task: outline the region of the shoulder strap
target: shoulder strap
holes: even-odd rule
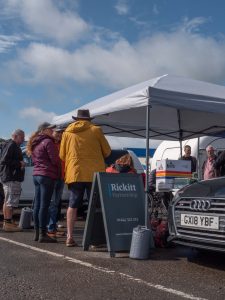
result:
[[[4,146],[6,146],[6,142],[4,141],[5,142],[1,142],[0,145],[0,160],[6,147]]]
[[[6,140],[8,141],[1,142],[0,145],[0,162],[1,164],[2,160],[4,160],[10,144],[10,140]]]

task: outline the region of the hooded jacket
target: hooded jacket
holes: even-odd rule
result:
[[[111,149],[100,127],[94,125],[89,121],[83,120],[79,120],[69,125],[63,134],[61,143],[60,148],[60,157],[65,163],[65,181],[67,184],[75,182],[92,182],[94,172],[105,172],[105,163],[104,158],[110,155]]]
[[[36,176],[45,176],[49,177],[53,179],[57,179],[61,177],[60,171],[61,172],[59,155],[53,139],[47,135],[37,135],[32,142],[32,160],[34,164],[33,175]]]

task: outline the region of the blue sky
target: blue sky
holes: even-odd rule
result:
[[[221,0],[213,1],[207,0],[30,0],[0,0],[0,63],[1,67],[0,78],[0,137],[9,137],[13,129],[20,128],[24,129],[27,137],[34,131],[39,123],[43,121],[50,121],[53,116],[66,113],[90,101],[131,85],[168,73],[208,81],[219,84],[225,84],[225,23],[224,19],[225,1]]]

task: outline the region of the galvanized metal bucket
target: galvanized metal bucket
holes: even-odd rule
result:
[[[23,229],[28,229],[32,228],[31,223],[32,223],[33,211],[31,208],[27,207],[26,207],[21,210],[21,214],[19,223],[19,227]]]
[[[131,244],[130,253],[129,257],[135,259],[148,259],[154,247],[154,242],[152,233],[151,229],[150,229],[145,226],[142,226],[138,225],[140,226],[134,228],[133,231]]]

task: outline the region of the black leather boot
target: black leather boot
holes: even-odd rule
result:
[[[41,230],[41,232],[39,236],[39,243],[56,243],[57,241],[56,239],[52,238],[47,235],[47,231],[45,230]]]
[[[37,241],[39,240],[39,229],[35,229],[35,232],[34,239],[32,240]]]

